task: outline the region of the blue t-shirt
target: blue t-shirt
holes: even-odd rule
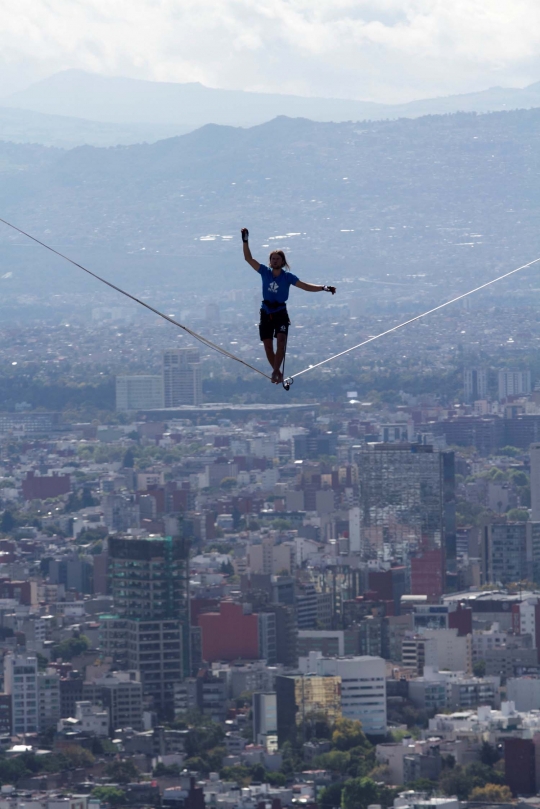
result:
[[[290,286],[297,284],[298,277],[289,271],[282,269],[278,276],[274,276],[272,269],[264,265],[260,264],[259,271],[262,281],[262,289],[263,299],[272,302],[282,304],[282,306],[268,308],[263,302],[261,308],[267,313],[274,313],[285,308],[285,304],[288,298]]]

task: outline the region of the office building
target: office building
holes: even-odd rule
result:
[[[276,662],[276,618],[273,612],[269,611],[258,613],[247,612],[243,605],[228,601],[221,601],[219,612],[204,612],[198,618],[202,636],[202,659],[208,663],[241,659],[249,660],[264,659],[271,665]]]
[[[37,733],[39,729],[38,680],[37,657],[8,653],[4,658],[4,692],[11,696],[12,735],[32,733]]]
[[[362,546],[361,527],[361,512],[358,506],[349,509],[349,550],[351,554],[361,554],[363,550]]]
[[[540,522],[540,443],[534,443],[530,445],[530,480],[531,502],[531,520],[535,522]]]
[[[465,368],[463,373],[464,391],[464,399],[466,403],[471,403],[478,400],[486,399],[488,394],[488,374],[486,368]]]
[[[111,734],[120,729],[131,728],[136,731],[143,731],[143,694],[140,673],[136,671],[117,671],[108,673],[89,682],[85,682],[83,686],[83,699],[96,704],[101,703],[109,712],[109,730]]]
[[[254,744],[268,746],[269,737],[277,737],[277,700],[276,693],[254,693],[252,698],[253,716],[253,734]]]
[[[163,352],[163,379],[165,407],[176,407],[184,405],[199,405],[203,402],[202,393],[202,380],[199,349],[193,348],[185,348],[183,349],[171,349]]]
[[[381,657],[361,656],[324,658],[320,652],[311,652],[307,657],[299,659],[300,670],[305,674],[314,674],[323,678],[329,676],[339,678],[341,682],[341,712],[344,717],[360,721],[366,733],[372,735],[385,735],[387,731],[386,692],[386,661]]]
[[[322,715],[331,726],[341,715],[341,680],[339,676],[323,674],[319,675],[307,672],[302,674],[292,675],[277,675],[276,680],[277,729],[278,741],[280,746],[286,741],[294,739],[297,727],[305,734],[306,723],[314,721]]]
[[[39,671],[37,680],[38,688],[38,702],[39,724],[40,733],[49,727],[56,727],[58,721],[61,717],[60,676],[55,669],[48,669],[40,673]]]
[[[159,409],[164,407],[164,384],[163,375],[122,375],[116,377],[116,411],[131,411]]]
[[[128,669],[140,671],[144,695],[153,698],[155,708],[163,714],[172,713],[174,683],[190,675],[190,641],[188,547],[183,538],[153,537],[142,539],[111,537],[109,541],[109,570],[110,588],[117,616],[104,622],[110,626],[110,620],[122,622],[124,632],[116,634],[111,628],[107,634],[109,638],[115,638],[123,646],[119,653],[125,654]]]
[[[411,557],[420,557],[425,552],[438,549],[443,551],[442,564],[450,568],[455,564],[455,490],[454,453],[435,451],[431,445],[407,444],[367,444],[356,451],[354,457],[357,464],[360,490],[362,553],[370,558],[381,557],[388,551],[399,561],[407,565]]]
[[[527,553],[527,523],[504,523],[484,526],[481,550],[483,579],[485,583],[499,583],[503,584],[522,581],[531,577],[531,552]]]
[[[437,668],[437,646],[434,639],[418,635],[409,635],[403,638],[401,646],[401,662],[404,667],[412,669],[416,677],[423,676],[425,665]]]
[[[531,394],[531,371],[519,371],[506,369],[499,371],[498,377],[498,392],[499,400],[503,400],[511,396],[521,396]]]

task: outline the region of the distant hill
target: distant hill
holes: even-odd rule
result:
[[[0,106],[0,140],[22,143],[37,143],[47,146],[54,146],[69,148],[86,144],[97,146],[109,146],[147,142],[152,142],[175,135],[183,134],[192,128],[175,125],[127,124],[104,123],[59,115],[55,115],[28,110]]]
[[[540,109],[477,115],[470,113],[366,123],[321,123],[282,117],[249,129],[209,125],[185,135],[151,144],[106,148],[82,147],[66,150],[0,142],[0,215],[132,289],[157,297],[163,277],[185,289],[196,287],[228,292],[244,288],[246,267],[241,259],[239,229],[245,225],[251,229],[254,254],[263,261],[272,246],[283,246],[301,278],[364,284],[362,294],[388,303],[414,295],[415,306],[433,303],[540,255]],[[80,289],[87,283],[82,275],[0,226],[0,291],[20,283],[33,290]],[[518,295],[521,275],[501,289]]]
[[[173,83],[153,82],[120,77],[107,77],[76,70],[67,70],[54,75],[6,98],[0,99],[0,105],[43,113],[125,125],[137,123],[155,127],[165,125],[192,129],[208,123],[238,126],[253,126],[278,116],[301,117],[324,122],[335,122],[390,119],[467,111],[483,112],[540,107],[540,82],[523,89],[495,87],[481,92],[423,100],[397,105],[387,105],[355,100],[314,98],[285,95],[213,89],[198,83]]]

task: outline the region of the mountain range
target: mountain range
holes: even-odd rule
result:
[[[540,109],[478,115],[470,113],[362,123],[324,123],[281,117],[250,129],[208,125],[186,135],[148,144],[102,148],[85,146],[69,150],[0,142],[0,215],[135,292],[146,289],[158,301],[164,278],[188,295],[189,288],[210,289],[224,295],[243,288],[246,268],[241,259],[239,229],[250,227],[255,256],[263,261],[272,246],[285,247],[294,269],[306,277],[346,283],[381,301],[410,298],[430,305],[540,255]],[[43,296],[83,288],[84,276],[2,226],[0,230],[0,289],[39,290]],[[520,294],[521,275],[503,293]],[[528,287],[522,290],[529,300],[535,296]]]
[[[462,112],[487,112],[540,107],[540,81],[522,89],[496,87],[473,93],[413,101],[405,104],[391,105],[351,99],[332,99],[217,89],[197,83],[172,83],[147,81],[122,77],[107,77],[78,70],[66,70],[40,81],[21,91],[0,99],[0,139],[21,142],[32,142],[69,147],[85,143],[99,146],[156,141],[163,138],[182,134],[209,123],[234,126],[249,127],[269,121],[277,116],[300,117],[322,122],[366,121],[406,118]],[[361,88],[351,88],[351,94],[361,95]]]

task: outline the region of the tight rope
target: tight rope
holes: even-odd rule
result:
[[[171,317],[163,313],[147,303],[83,266],[66,255],[60,252],[18,227],[12,224],[4,219],[0,218],[0,222],[75,266],[99,281],[144,307],[155,314],[184,331],[203,344],[215,350],[225,356],[233,360],[238,362],[266,378],[271,379],[268,375],[250,364],[219,346],[180,323]]]
[[[302,375],[353,351],[407,326],[456,302],[461,300],[510,276],[532,266],[540,261],[540,257],[481,285],[446,302],[395,326],[383,332],[371,337],[356,345],[332,356],[316,364],[311,365],[299,372],[290,376],[289,380],[293,380],[297,377]]]

